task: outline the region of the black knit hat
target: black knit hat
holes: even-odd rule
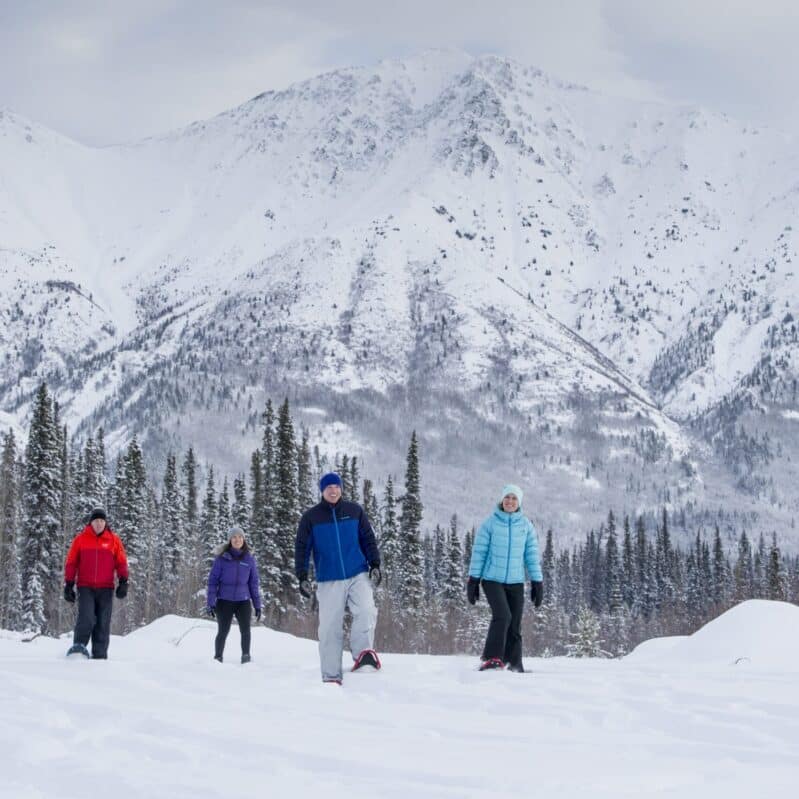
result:
[[[107,521],[107,517],[105,509],[100,508],[96,508],[91,511],[89,522],[91,522],[97,519],[102,519]]]

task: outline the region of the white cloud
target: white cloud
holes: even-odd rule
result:
[[[799,125],[799,100],[787,89],[797,78],[796,38],[799,16],[787,0],[762,0],[755,6],[742,0],[672,0],[667,4],[640,3],[635,0],[497,0],[494,4],[472,0],[407,0],[403,3],[374,0],[297,0],[291,4],[250,0],[138,0],[134,3],[87,0],[63,4],[49,0],[13,4],[0,0],[0,103],[84,141],[99,143],[139,138],[218,113],[267,89],[281,88],[329,68],[373,63],[384,57],[405,56],[429,47],[457,47],[475,54],[492,51],[540,67],[560,77],[610,92],[639,97],[663,96],[789,124],[794,114]]]

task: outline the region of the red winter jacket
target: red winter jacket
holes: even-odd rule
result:
[[[113,588],[115,584],[114,574],[116,570],[118,577],[128,579],[128,565],[124,547],[119,537],[107,528],[98,536],[90,525],[87,525],[82,532],[75,537],[70,548],[65,565],[65,582],[74,582],[77,576],[78,587],[101,588]]]

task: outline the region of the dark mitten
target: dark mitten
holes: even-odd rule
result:
[[[469,577],[467,585],[467,597],[470,604],[475,605],[479,597],[479,579],[474,577]]]
[[[128,578],[120,578],[116,590],[115,594],[118,599],[123,599],[127,596],[128,592]]]
[[[259,621],[261,617],[262,612],[261,608],[256,608],[255,611],[255,615],[256,621]]]
[[[306,572],[301,572],[303,573],[298,574],[299,586],[299,591],[303,597],[310,598],[312,593],[312,587]]]
[[[215,618],[215,609],[212,607],[208,606],[205,610],[206,615],[207,615],[211,618]]]
[[[76,593],[74,585],[74,581],[65,582],[63,594],[66,602],[73,603],[76,601]]]
[[[540,607],[542,603],[544,594],[543,589],[543,581],[532,581],[531,586],[531,600],[536,608]]]
[[[371,563],[369,570],[369,577],[374,583],[375,587],[379,586],[382,580],[382,575],[379,563]]]

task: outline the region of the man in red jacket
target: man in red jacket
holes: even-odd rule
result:
[[[104,509],[98,508],[91,512],[89,523],[73,541],[66,559],[65,570],[64,599],[73,604],[78,598],[78,616],[74,632],[73,645],[67,654],[80,653],[89,658],[89,653],[86,646],[91,638],[92,646],[91,657],[95,659],[106,659],[110,636],[110,625],[116,572],[117,577],[116,598],[125,599],[128,589],[128,565],[124,547],[120,539],[107,525],[107,518]],[[78,587],[77,596],[75,590],[76,578]]]

